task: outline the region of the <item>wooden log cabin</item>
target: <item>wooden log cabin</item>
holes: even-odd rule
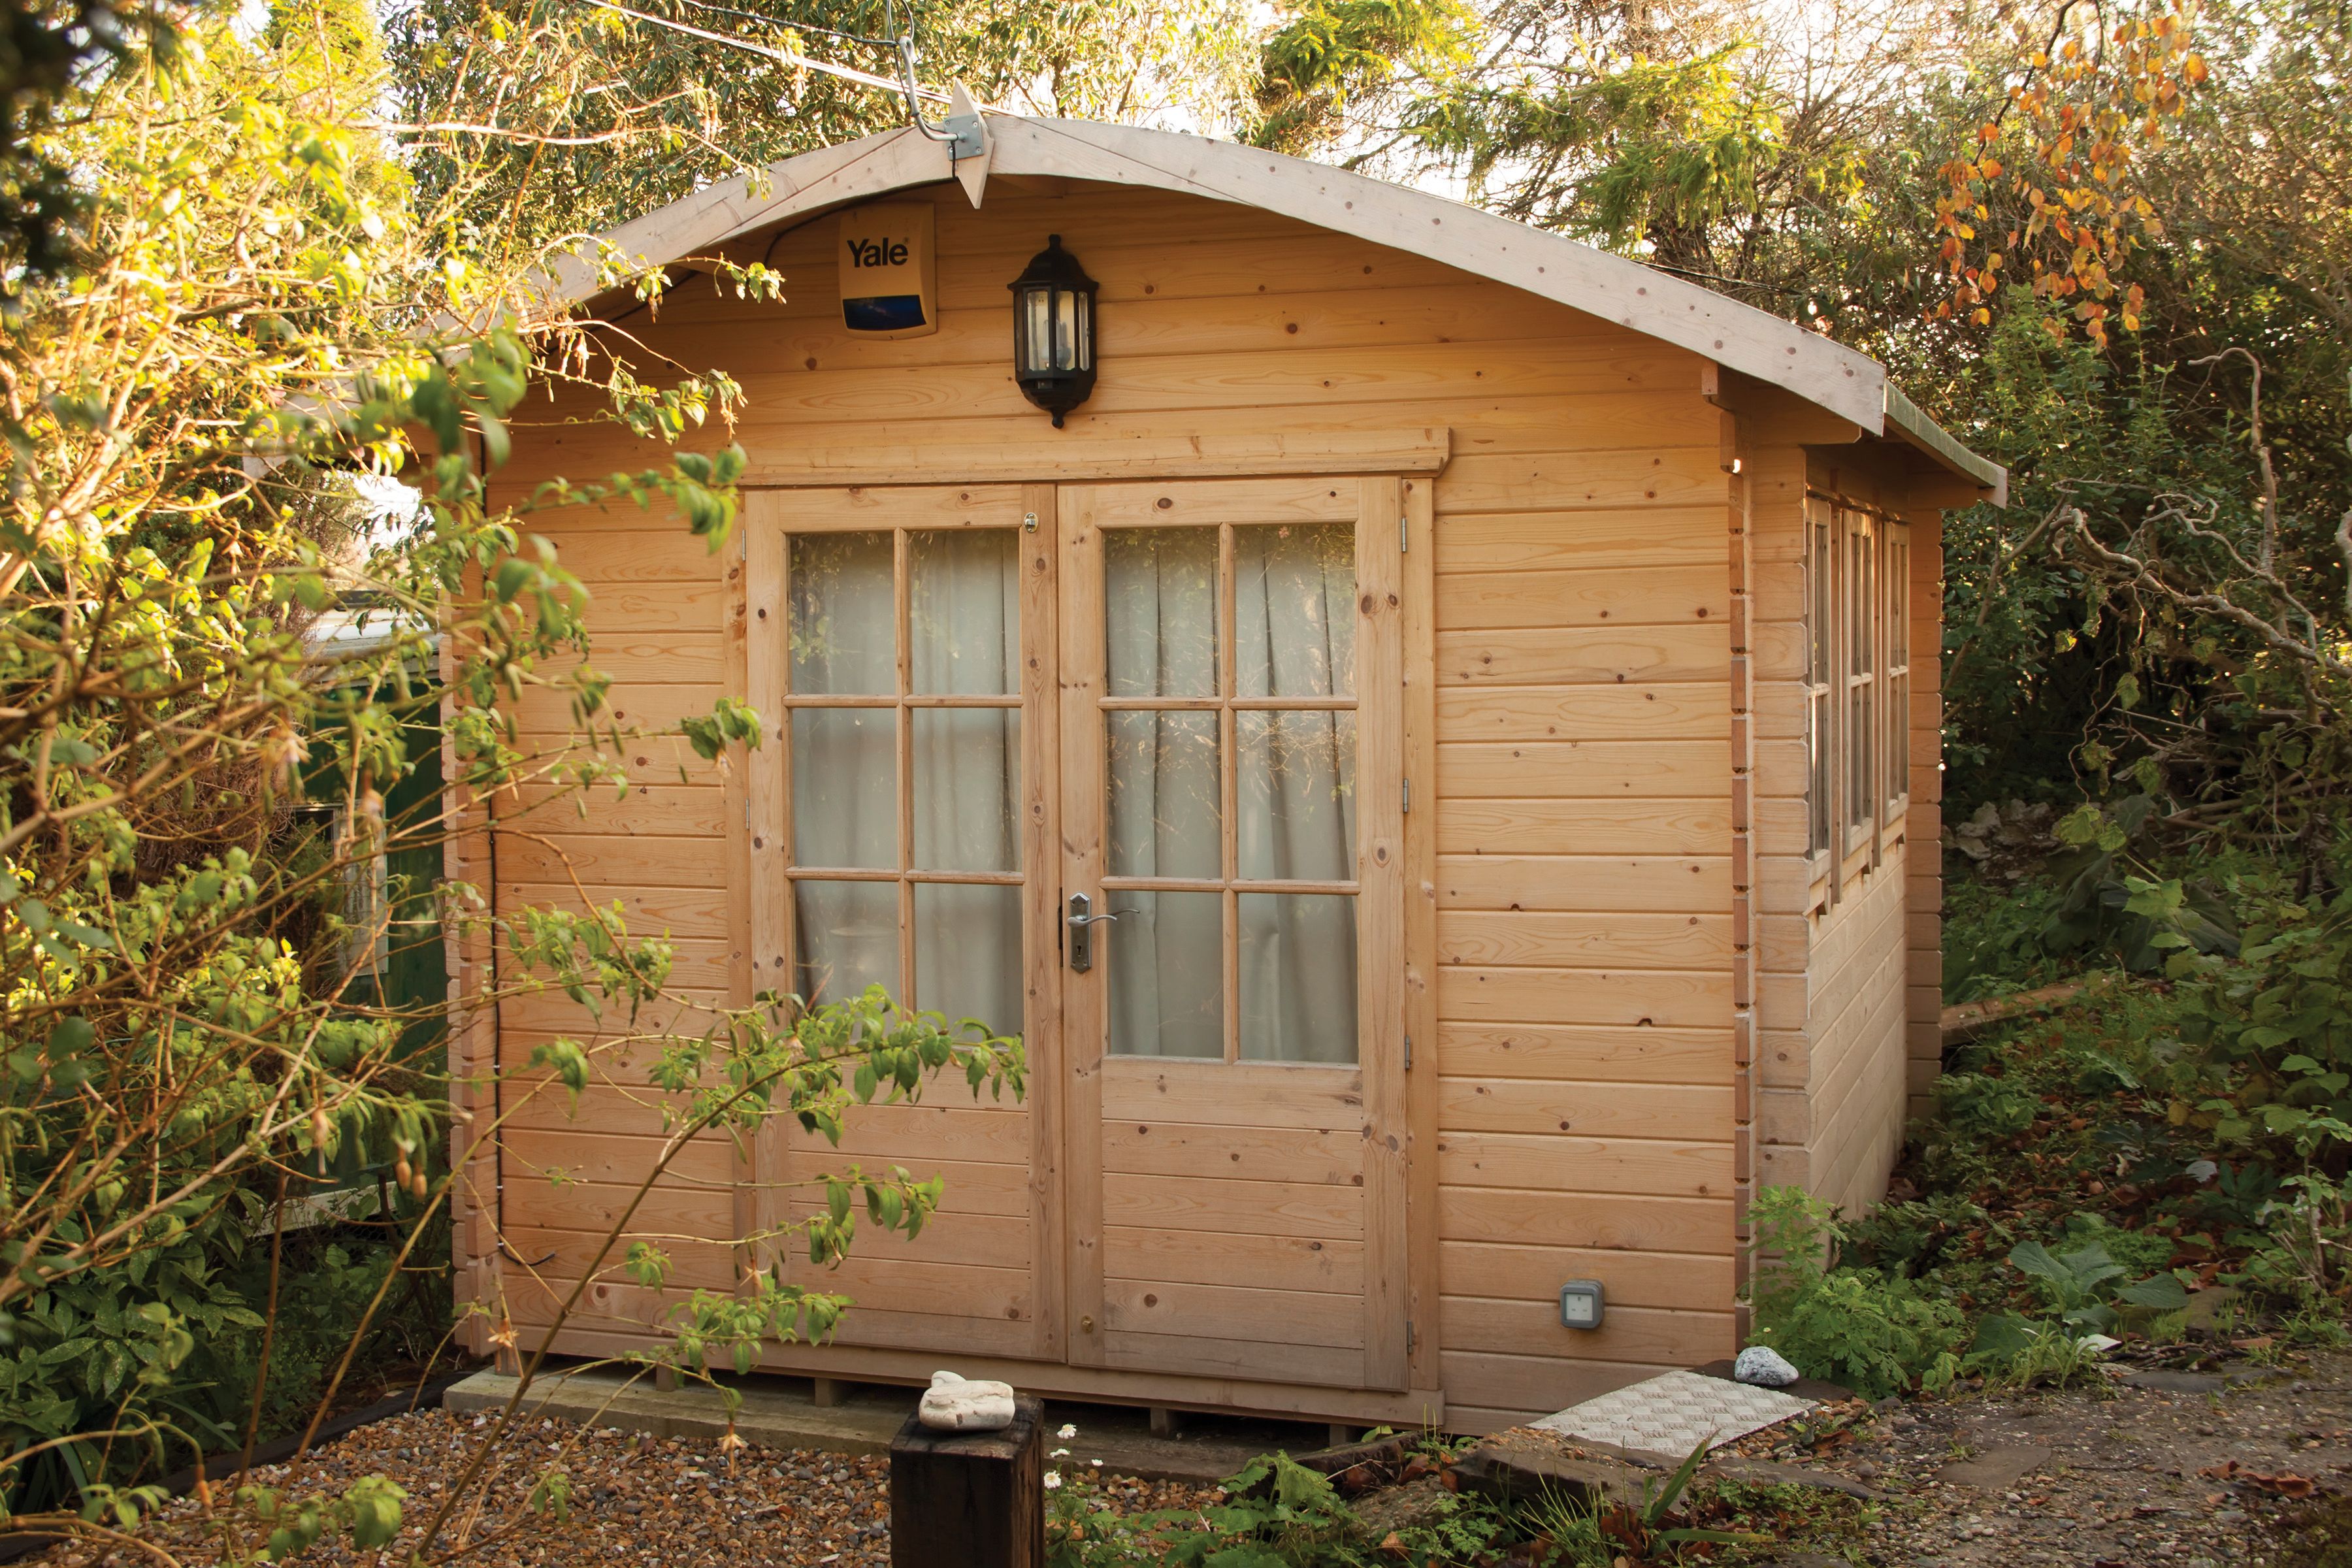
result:
[[[718,1139],[688,1152],[637,1217],[678,1264],[667,1294],[602,1279],[555,1349],[597,1354],[643,1344],[683,1289],[732,1287],[750,1228],[802,1212],[793,1182],[849,1159],[946,1176],[943,1213],[915,1243],[868,1236],[837,1274],[799,1276],[856,1300],[834,1342],[769,1347],[770,1372],[915,1383],[939,1365],[1073,1399],[1485,1430],[1738,1347],[1744,1200],[1760,1184],[1795,1183],[1855,1211],[1881,1195],[1907,1112],[1937,1068],[1940,514],[2004,492],[2005,476],[1925,419],[1873,362],[1821,336],[1630,261],[1430,195],[1236,145],[1134,129],[992,116],[976,158],[908,130],[807,155],[701,193],[606,237],[612,253],[670,269],[660,307],[600,294],[584,261],[563,286],[640,363],[724,369],[746,389],[744,512],[721,552],[633,507],[553,513],[538,523],[593,595],[589,618],[621,722],[658,731],[731,693],[758,710],[763,743],[709,767],[656,740],[629,749],[636,791],[512,820],[535,796],[471,803],[448,869],[509,906],[621,900],[638,930],[672,932],[688,1003],[862,987],[1024,1036],[1033,1074],[1024,1101],[973,1104],[960,1083],[856,1117],[839,1152],[777,1130],[740,1161]],[[640,1077],[613,1063],[574,1111],[541,1096],[463,1172],[459,1289],[532,1338],[651,1160],[660,1120]],[[1056,426],[1016,384],[1009,287],[1052,237],[1091,283],[1092,394]],[[492,499],[662,459],[559,392],[527,411]],[[601,1027],[558,996],[501,1003],[453,1041],[460,1081],[525,1063],[534,1044]],[[897,315],[842,286],[856,242],[895,223],[930,265]],[[694,258],[721,255],[783,274],[781,303],[716,288]],[[1563,1323],[1568,1282],[1600,1282],[1600,1326]],[[523,736],[560,739],[564,714],[524,698]],[[459,955],[453,984],[478,991],[493,973],[480,943]]]

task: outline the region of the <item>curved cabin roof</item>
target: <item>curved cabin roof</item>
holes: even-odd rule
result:
[[[720,182],[599,237],[603,258],[656,267],[707,251],[752,231],[907,189],[961,177],[976,201],[985,174],[1051,176],[1148,187],[1249,205],[1456,267],[1679,346],[1726,369],[1796,395],[1854,426],[1858,434],[1898,439],[1998,502],[2006,501],[2006,470],[1966,448],[1917,409],[1874,360],[1803,328],[1638,262],[1439,196],[1275,153],[1189,135],[1094,122],[990,115],[982,170],[950,162],[950,146],[910,127],[788,159],[768,167],[761,193],[745,175]],[[599,254],[588,246],[559,261],[552,279],[559,301],[581,303],[601,292]]]

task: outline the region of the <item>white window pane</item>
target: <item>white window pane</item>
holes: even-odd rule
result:
[[[973,1017],[993,1035],[1019,1035],[1024,1029],[1022,888],[1010,886],[918,884],[914,888],[916,988],[915,1004],[923,1011],[944,1014],[951,1024]]]
[[[1019,710],[1010,709],[912,710],[914,868],[926,870],[1014,872],[1021,869],[1018,817],[1021,743]]]
[[[1244,894],[1239,896],[1240,1058],[1245,1059],[1353,1064],[1358,1058],[1356,900],[1347,895]]]
[[[891,533],[886,531],[794,535],[790,551],[790,689],[803,694],[893,694],[897,689]]]
[[[836,882],[802,881],[794,883],[795,992],[810,1003],[836,1002],[856,996],[870,985],[879,984],[895,998],[902,995],[898,974],[898,883],[892,882]]]
[[[793,863],[803,867],[897,868],[898,796],[895,721],[893,709],[794,709],[791,717]]]
[[[1218,720],[1213,711],[1128,711],[1106,714],[1109,810],[1108,865],[1111,875],[1214,879],[1223,875]]]
[[[1355,833],[1356,714],[1349,711],[1242,711],[1235,713],[1237,875],[1250,879],[1351,880],[1357,876]]]
[[[1098,949],[1107,970],[1108,1023],[1107,1048],[1113,1055],[1223,1058],[1223,895],[1211,892],[1158,892],[1126,890],[1106,897],[1119,918],[1092,927],[1097,937],[1109,933]]]
[[[1010,529],[914,531],[908,535],[910,686],[914,693],[929,695],[1013,695],[1020,690],[1020,608],[1017,539]]]
[[[1107,688],[1110,696],[1213,696],[1218,689],[1216,590],[1218,538],[1214,529],[1117,529],[1104,531],[1105,608]]]
[[[1356,609],[1355,537],[1352,524],[1238,526],[1234,531],[1235,691],[1241,698],[1353,696]]]

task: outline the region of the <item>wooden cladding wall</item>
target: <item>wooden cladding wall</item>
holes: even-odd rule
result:
[[[1904,480],[1857,450],[1769,447],[1748,458],[1755,505],[1759,989],[1755,1080],[1756,1184],[1798,1184],[1855,1213],[1877,1201],[1898,1150],[1911,1097],[1934,1075],[1933,1053],[1918,1060],[1921,1009],[1932,1021],[1939,980],[1937,845],[1940,750],[1936,651],[1941,639],[1938,513],[1907,510]],[[1908,522],[1911,690],[1907,724],[1911,788],[1907,809],[1881,825],[1871,851],[1808,853],[1806,540],[1808,495],[1839,499]]]
[[[1097,455],[1270,436],[1313,441],[1409,426],[1451,429],[1451,463],[1405,492],[1418,538],[1405,574],[1424,599],[1433,664],[1406,670],[1410,834],[1424,851],[1407,913],[1415,1184],[1411,1221],[1436,1270],[1412,1281],[1413,1387],[1443,1387],[1450,1426],[1491,1427],[1734,1348],[1730,774],[1727,543],[1733,494],[1695,355],[1443,266],[1251,210],[1158,193],[999,181],[978,213],[951,189],[939,198],[940,332],[922,339],[853,342],[838,324],[831,217],[740,247],[785,275],[785,303],[743,302],[692,279],[617,327],[680,365],[726,369],[750,395],[739,429],[756,483],[812,482],[829,467],[940,485],[984,477],[1048,479]],[[712,999],[742,986],[738,784],[668,740],[628,745],[629,799],[502,818],[495,844],[501,901],[623,901],[635,922],[678,938],[680,983]],[[622,724],[667,725],[740,684],[735,546],[715,556],[662,519],[622,509],[553,516],[544,527],[594,596],[591,617]],[[658,1117],[646,1094],[592,1088],[576,1121],[534,1111],[509,1142],[506,1207],[531,1236],[510,1245],[552,1283],[595,1230],[598,1194],[522,1186],[537,1165],[623,1166],[655,1148]],[[1007,282],[1052,231],[1101,282],[1097,390],[1057,433],[1010,382]],[[525,406],[498,497],[558,474],[579,479],[656,460],[562,394]],[[650,1232],[736,1235],[735,1173],[719,1152],[700,1152],[662,1184]],[[960,1184],[952,1172],[936,1252],[1018,1201],[1001,1180]],[[502,1015],[504,1059],[583,1019],[561,1002],[530,1001]],[[1583,1276],[1607,1284],[1608,1327],[1580,1334],[1558,1323],[1559,1284]],[[728,1282],[728,1247],[677,1246],[679,1286]],[[653,1293],[605,1287],[597,1326],[621,1327],[660,1305]],[[527,695],[518,707],[527,738],[552,742],[565,724],[561,702]],[[1192,1399],[1252,1400],[1231,1384]],[[1302,1394],[1261,1407],[1313,1409]]]

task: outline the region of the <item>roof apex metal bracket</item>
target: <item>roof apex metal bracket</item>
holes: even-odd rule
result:
[[[974,208],[980,208],[992,152],[992,140],[984,119],[961,82],[950,83],[950,110],[943,123],[953,172]]]

